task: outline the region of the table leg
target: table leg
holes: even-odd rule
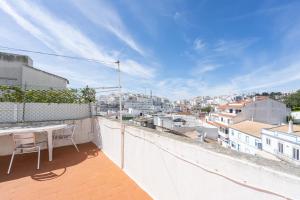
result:
[[[53,141],[52,134],[52,130],[48,130],[50,131],[47,131],[48,139],[48,149],[49,157],[49,161],[52,161],[52,159],[53,155],[52,157],[53,151],[53,143],[52,139]]]

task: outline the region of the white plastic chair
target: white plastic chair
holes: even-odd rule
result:
[[[71,140],[72,144],[73,144],[77,151],[78,153],[79,151],[79,150],[76,143],[75,144],[74,137],[76,127],[77,126],[73,124],[69,124],[71,125],[67,125],[63,130],[63,131],[62,135],[61,133],[54,133],[53,137],[53,141],[58,140],[65,140],[63,139]]]
[[[17,134],[12,134],[13,138],[14,146],[14,150],[12,154],[7,174],[10,174],[11,169],[14,157],[17,154],[23,154],[27,153],[38,152],[38,158],[37,169],[41,168],[40,167],[40,146],[36,144],[36,140],[35,135],[34,133],[19,133]]]

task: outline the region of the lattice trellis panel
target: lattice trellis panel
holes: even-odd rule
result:
[[[24,121],[27,122],[41,121],[58,120],[78,119],[82,118],[91,117],[91,110],[94,106],[90,108],[89,104],[59,104],[37,103],[26,103],[23,110],[23,104],[21,103],[6,103],[0,102],[0,123],[17,122],[23,122],[23,112],[24,110]]]
[[[37,103],[26,103],[25,108],[25,121],[37,121],[56,120],[77,119],[87,117],[91,116],[90,115],[90,111],[89,104],[57,104]]]
[[[23,111],[23,104],[19,103],[12,103],[0,102],[0,123],[18,122],[22,121]]]

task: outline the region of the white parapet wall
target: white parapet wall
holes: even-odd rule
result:
[[[292,165],[285,163],[263,159],[239,153],[210,144],[202,144],[194,142],[189,139],[165,133],[161,133],[154,130],[138,127],[126,125],[124,136],[124,171],[141,187],[156,200],[192,200],[205,199],[224,200],[241,199],[245,200],[276,199],[300,199],[300,169]],[[121,167],[121,143],[120,122],[99,117],[93,119],[95,123],[94,131],[95,135],[94,141],[110,159]]]

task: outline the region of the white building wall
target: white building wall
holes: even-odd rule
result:
[[[230,128],[229,131],[229,135],[230,145],[231,149],[245,153],[251,154],[254,155],[258,153],[256,152],[261,150],[259,148],[258,150],[258,145],[255,144],[258,143],[256,144],[260,143],[261,145],[261,139],[259,138],[254,137],[245,133],[238,131],[234,129]],[[248,140],[246,139],[248,136]],[[239,149],[238,147],[239,144]]]
[[[259,122],[270,124],[279,124],[284,123],[286,122],[286,118],[290,113],[290,109],[286,107],[287,106],[283,103],[279,102],[272,99],[268,99],[266,100],[262,100],[253,102],[247,105],[243,108],[242,107],[242,112],[240,113],[233,119],[234,123],[237,123],[246,120],[252,120]]]
[[[29,87],[27,88],[40,89],[47,89],[51,88],[56,89],[65,89],[67,86],[67,80],[54,76],[56,75],[48,74],[48,73],[37,70],[31,67],[23,66],[22,70],[22,85],[26,85],[25,84]]]
[[[300,186],[300,178],[296,176],[287,174],[271,169],[267,166],[258,165],[246,159],[240,159],[234,156],[226,155],[200,145],[192,144],[186,141],[182,141],[179,136],[169,135],[158,133],[152,130],[130,126],[126,126],[125,130],[124,155],[124,172],[128,174],[136,183],[155,199],[160,200],[171,200],[175,199],[186,200],[211,199],[218,200],[230,200],[235,199],[252,200],[254,199],[259,200],[263,199],[267,200],[286,199],[298,199],[300,195],[299,184]],[[120,166],[121,149],[120,137],[121,138],[118,122],[100,118],[99,123],[102,146],[102,151],[118,165]]]
[[[16,85],[24,87],[26,82],[27,88],[40,89],[47,89],[52,88],[65,89],[67,85],[67,80],[46,72],[33,68],[33,62],[29,57],[25,56],[13,55],[9,55],[11,59],[4,58],[0,52],[0,85]]]
[[[21,85],[22,81],[22,70],[20,66],[20,63],[12,62],[5,62],[0,60],[0,85]]]
[[[293,121],[295,122],[293,123],[300,124],[300,111],[294,111],[296,112],[291,112],[291,116],[295,119]]]
[[[299,149],[300,151],[300,137],[295,135],[286,134],[278,132],[268,131],[270,130],[263,129],[262,132],[262,138],[263,150],[276,156],[282,159],[292,162],[296,164],[300,164],[300,160],[297,160],[293,159],[293,148]],[[279,153],[278,143],[284,144],[283,145],[283,154]],[[267,144],[267,137],[270,141],[270,144]]]

